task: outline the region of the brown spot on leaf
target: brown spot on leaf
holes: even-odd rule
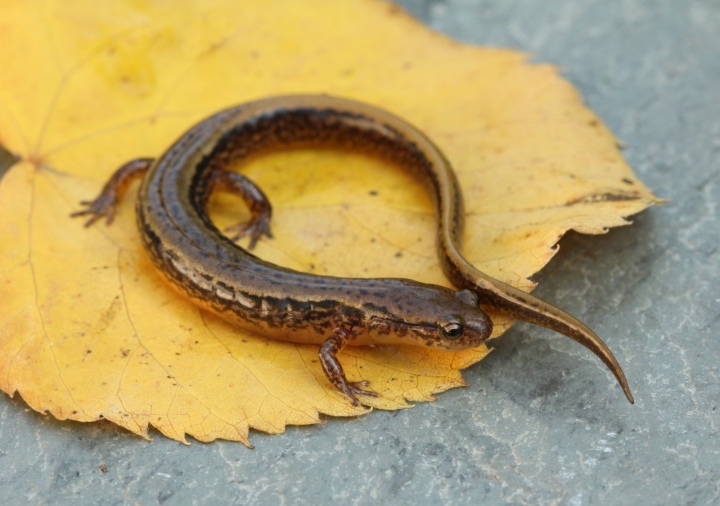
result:
[[[619,190],[614,190],[612,191],[597,193],[591,193],[567,202],[565,206],[570,206],[580,204],[592,204],[606,202],[629,201],[636,200],[640,198],[639,192],[623,192]]]

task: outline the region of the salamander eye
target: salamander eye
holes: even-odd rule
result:
[[[464,327],[458,323],[448,323],[443,326],[441,330],[444,337],[450,340],[455,340],[461,337],[464,331]]]

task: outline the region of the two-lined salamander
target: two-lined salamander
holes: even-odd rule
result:
[[[73,216],[90,215],[87,226],[104,216],[110,224],[118,201],[133,178],[144,176],[137,200],[137,224],[146,250],[155,265],[174,286],[200,306],[209,310],[241,329],[278,340],[320,344],[320,361],[328,379],[357,405],[357,395],[378,395],[363,388],[367,382],[348,383],[336,354],[345,346],[378,343],[409,344],[453,350],[479,346],[491,335],[492,325],[483,308],[555,330],[583,344],[599,357],[615,375],[629,401],[634,402],[622,370],[611,351],[597,335],[571,315],[531,295],[492,278],[475,269],[459,254],[463,220],[462,197],[452,168],[438,148],[420,131],[388,112],[355,101],[320,95],[270,97],[220,111],[188,130],[158,159],[142,158],[127,163],[114,174],[99,197]],[[445,273],[459,291],[403,279],[355,279],[315,275],[290,270],[259,259],[232,241],[248,234],[252,247],[263,234],[269,236],[270,204],[262,191],[242,175],[226,170],[230,162],[260,153],[300,146],[331,147],[377,155],[406,169],[423,182],[433,198],[438,217],[437,250]],[[210,221],[206,209],[209,196],[217,188],[240,195],[252,211],[251,221],[234,227],[232,240],[221,233]]]

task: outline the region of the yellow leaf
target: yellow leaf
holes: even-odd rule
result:
[[[528,291],[534,285],[527,279],[553,257],[558,239],[569,229],[600,234],[657,201],[632,173],[616,150],[614,138],[550,65],[528,65],[520,52],[463,45],[431,32],[393,5],[373,0],[119,2],[46,1],[5,4],[0,26],[0,143],[22,158],[0,181],[0,388],[11,395],[18,391],[31,407],[63,419],[90,421],[105,418],[143,436],[151,424],[167,436],[184,442],[187,434],[205,442],[220,438],[248,442],[249,427],[276,434],[290,424],[318,424],[320,414],[347,416],[363,413],[330,385],[319,368],[316,346],[302,346],[247,336],[189,304],[169,289],[150,265],[138,242],[132,198],[126,198],[112,227],[99,224],[89,229],[68,217],[80,201],[95,196],[112,171],[130,158],[158,155],[188,127],[217,109],[258,98],[287,93],[327,93],[367,102],[392,111],[426,132],[443,150],[456,169],[466,202],[465,255],[482,271]],[[268,155],[244,165],[241,170],[266,191],[274,205],[274,240],[262,240],[256,251],[261,258],[298,270],[339,276],[400,277],[447,285],[434,252],[435,221],[430,199],[410,176],[377,160],[347,153],[309,150]],[[367,400],[375,408],[398,409],[464,383],[458,371],[478,361],[488,352],[485,347],[453,353],[413,347],[350,347],[340,357],[350,380],[368,379],[381,397]],[[237,222],[246,212],[235,198],[213,198],[213,218],[221,225]],[[495,318],[497,336],[510,322]]]

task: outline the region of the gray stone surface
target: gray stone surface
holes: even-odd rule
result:
[[[326,503],[586,504],[720,504],[719,373],[720,279],[720,165],[720,3],[715,0],[558,0],[551,2],[512,0],[406,0],[402,3],[434,28],[473,43],[513,47],[533,53],[537,61],[558,63],[597,113],[627,145],[625,154],[639,176],[659,195],[674,201],[638,216],[633,225],[596,238],[572,234],[561,241],[561,252],[539,276],[539,293],[577,315],[606,338],[627,372],[637,403],[629,406],[610,374],[585,349],[563,337],[521,324],[495,343],[496,351],[464,375],[472,387],[443,394],[438,402],[399,412],[376,412],[356,420],[328,420],[324,426],[290,429],[282,436],[252,435],[255,451],[234,443],[192,444],[189,448],[154,433],[154,443],[146,442],[108,424],[62,423],[30,411],[21,400],[0,396],[0,504],[93,503],[103,504]]]

